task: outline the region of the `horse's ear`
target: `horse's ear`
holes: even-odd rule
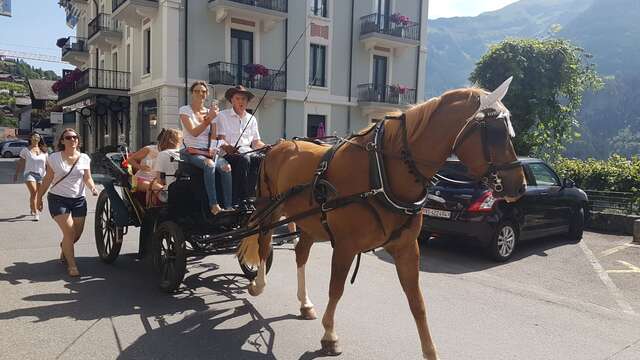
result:
[[[495,104],[500,101],[505,97],[511,83],[513,79],[513,75],[506,80],[495,90],[491,93],[486,95],[482,95],[480,99],[480,109],[478,110],[483,110],[491,107]]]

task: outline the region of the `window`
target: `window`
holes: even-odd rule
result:
[[[143,32],[143,74],[147,74],[151,73],[151,29],[147,27]]]
[[[535,180],[537,186],[558,186],[560,185],[559,181],[557,177],[545,164],[539,163],[533,163],[529,165],[529,167]]]
[[[314,86],[318,86],[325,87],[326,85],[325,71],[326,61],[326,46],[319,45],[315,44],[311,44],[310,59],[310,65],[309,84]]]
[[[311,2],[311,13],[314,15],[323,17],[327,17],[327,0],[310,0]]]
[[[315,138],[316,137],[324,137],[326,133],[326,116],[322,115],[308,115],[307,122],[307,137]]]

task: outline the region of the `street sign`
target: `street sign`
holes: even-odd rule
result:
[[[64,113],[62,112],[51,112],[50,115],[50,123],[53,124],[62,124],[63,122],[63,117]]]

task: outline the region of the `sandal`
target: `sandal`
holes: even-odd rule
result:
[[[68,267],[68,275],[72,277],[79,277],[80,275],[79,271],[77,267]]]
[[[210,211],[214,216],[219,214],[222,213],[226,213],[234,211],[233,209],[227,209],[223,208],[216,204],[217,205],[212,206],[210,210]]]

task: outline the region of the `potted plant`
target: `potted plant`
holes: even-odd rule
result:
[[[395,13],[389,16],[389,21],[392,25],[390,31],[392,35],[402,37],[403,31],[410,23],[410,20],[408,16],[402,15],[399,13]]]
[[[58,80],[53,84],[51,88],[53,92],[57,94],[68,89],[72,88],[77,81],[81,78],[83,73],[80,69],[77,68],[72,71],[66,74],[62,79]]]
[[[407,92],[408,88],[407,86],[399,84],[395,84],[390,86],[390,102],[399,104],[401,96],[399,95],[403,95]]]

